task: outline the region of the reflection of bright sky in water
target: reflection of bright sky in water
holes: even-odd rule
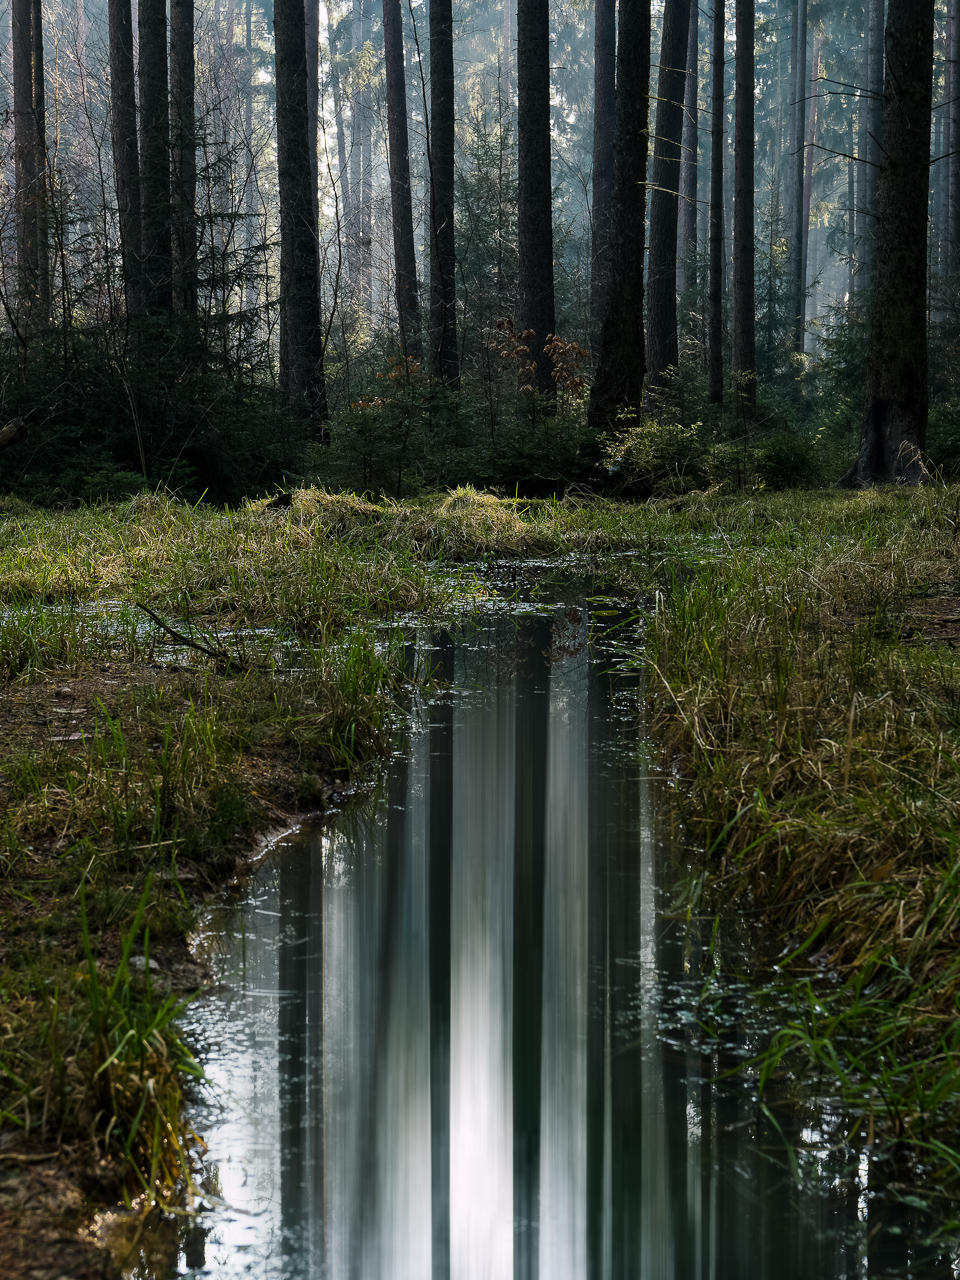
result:
[[[819,1185],[797,1196],[779,1141],[763,1135],[749,1095],[719,1089],[691,1040],[657,1038],[663,1003],[704,980],[685,976],[682,940],[657,916],[657,872],[645,784],[631,751],[615,750],[621,716],[602,662],[588,660],[585,622],[572,615],[554,628],[552,667],[539,657],[552,638],[542,622],[501,620],[456,650],[457,693],[423,710],[376,814],[324,834],[304,832],[264,868],[245,906],[222,936],[225,992],[195,1004],[188,1013],[218,1101],[198,1114],[222,1206],[209,1216],[204,1265],[186,1274],[292,1280],[510,1280],[726,1280],[826,1280],[865,1275],[859,1217],[865,1203],[852,1174],[844,1198],[830,1157],[810,1162]]]

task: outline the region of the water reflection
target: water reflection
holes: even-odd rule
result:
[[[696,1003],[698,944],[658,914],[658,851],[647,784],[630,745],[611,664],[589,643],[587,613],[571,610],[479,625],[458,638],[435,637],[431,660],[454,687],[414,714],[407,749],[395,759],[381,801],[360,819],[291,840],[263,872],[244,910],[222,937],[226,993],[193,1007],[194,1027],[225,1109],[201,1120],[217,1170],[221,1205],[182,1262],[190,1274],[341,1280],[688,1280],[801,1280],[868,1275],[863,1191],[840,1155],[823,1154],[797,1187],[785,1150],[789,1110],[774,1122],[747,1093],[720,1079],[737,1057],[737,1019],[724,1052],[705,1056],[691,1035],[659,1036],[666,1001]],[[911,1263],[908,1246],[883,1225],[870,1252],[869,1275],[887,1275]],[[914,1275],[938,1275],[938,1260],[913,1253]]]

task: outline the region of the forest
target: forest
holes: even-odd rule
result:
[[[960,1267],[960,768],[960,10],[954,0],[716,0],[406,0],[14,0],[0,31],[0,720],[0,1275],[17,1280],[272,1276],[669,1280],[748,1273],[760,1280],[945,1279]]]
[[[7,97],[2,235],[2,417],[14,426],[0,476],[5,491],[43,504],[129,496],[145,486],[226,503],[283,483],[314,482],[399,498],[462,482],[543,496],[576,485],[640,497],[707,487],[790,487],[903,479],[912,467],[950,477],[957,457],[953,355],[958,334],[960,114],[952,88],[959,36],[952,10],[923,5],[739,4],[735,15],[682,3],[651,6],[507,4],[306,6],[217,0],[215,6],[25,3],[14,5],[0,60]],[[887,431],[885,405],[897,420],[884,458],[852,464]]]

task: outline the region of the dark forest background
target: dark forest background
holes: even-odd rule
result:
[[[908,278],[917,296],[885,341],[912,345],[919,418],[907,432],[933,475],[960,469],[960,105],[958,4],[892,0],[740,0],[726,11],[681,0],[556,0],[321,3],[309,0],[15,0],[0,33],[3,114],[0,201],[0,421],[24,420],[23,438],[0,454],[0,490],[43,504],[121,497],[146,487],[223,502],[304,481],[400,496],[464,482],[533,494],[578,487],[641,496],[712,486],[781,488],[836,483],[856,457],[871,399],[867,365],[877,290]],[[903,79],[890,64],[903,30],[920,31],[920,84],[908,147],[916,168],[907,175],[883,137]],[[906,232],[913,264],[891,266],[876,233],[884,183],[918,193]]]

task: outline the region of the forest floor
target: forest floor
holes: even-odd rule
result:
[[[0,904],[0,1275],[105,1275],[111,1259],[77,1234],[96,1207],[124,1198],[137,1204],[180,1187],[194,1138],[182,1126],[183,1091],[200,1068],[176,1036],[179,1002],[206,980],[185,941],[202,902],[244,876],[265,834],[338,805],[387,749],[405,671],[402,624],[475,607],[490,590],[469,566],[498,559],[598,558],[649,611],[646,645],[648,720],[674,783],[670,793],[692,845],[703,850],[682,889],[684,909],[701,914],[732,904],[764,921],[795,955],[788,970],[797,1008],[758,1072],[828,1072],[848,1110],[876,1141],[905,1139],[936,1178],[959,1173],[951,1136],[960,1129],[960,1029],[956,1026],[960,789],[960,489],[913,492],[690,495],[634,505],[587,500],[520,502],[462,491],[414,502],[377,504],[308,490],[223,513],[147,495],[120,506],[53,514],[0,506]]]

